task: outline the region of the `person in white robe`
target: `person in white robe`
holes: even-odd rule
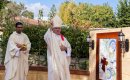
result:
[[[7,45],[6,53],[5,58],[4,64],[5,66],[5,80],[26,80],[26,79],[28,72],[29,67],[28,64],[28,60],[29,52],[31,45],[31,44],[27,35],[22,32],[23,30],[23,24],[21,22],[17,22],[15,28],[16,26],[16,31],[15,31],[10,35]]]
[[[49,30],[45,33],[44,38],[44,39],[47,44],[47,52],[48,68],[48,80],[70,80],[70,73],[69,68],[71,57],[71,46],[70,44],[64,36],[60,33],[61,31],[62,21],[60,17],[56,15],[51,21],[52,23],[52,27],[48,29]]]

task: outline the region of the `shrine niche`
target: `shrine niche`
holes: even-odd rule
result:
[[[96,50],[97,48],[96,57],[97,55],[96,62],[96,70],[97,68],[96,73],[97,73],[96,77],[96,80],[121,80],[121,77],[118,76],[121,75],[121,67],[120,69],[121,63],[117,61],[119,60],[120,62],[121,58],[120,46],[119,43],[120,45],[118,38],[118,33],[120,32],[111,32],[109,33],[98,33],[97,36],[97,46]]]

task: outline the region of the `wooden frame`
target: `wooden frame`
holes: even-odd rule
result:
[[[117,71],[116,69],[117,73],[116,79],[118,80],[122,80],[122,69],[121,71],[122,67],[122,65],[121,67],[122,63],[121,54],[120,43],[118,39],[118,33],[120,32],[110,32],[108,33],[97,33],[96,44],[97,42],[96,47],[96,80],[99,80],[99,46],[100,42],[99,44],[99,39],[102,39],[113,38],[117,40],[116,45],[116,49],[117,47],[116,52],[117,50],[116,55],[116,57],[117,61],[116,59]]]

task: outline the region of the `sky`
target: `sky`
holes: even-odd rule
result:
[[[47,16],[52,5],[53,5],[54,3],[57,8],[58,9],[61,3],[62,3],[67,0],[12,0],[18,3],[20,2],[24,3],[28,10],[34,12],[35,19],[39,18],[38,17],[38,13],[39,9],[42,9],[43,8],[44,15],[43,15],[45,20],[46,18],[47,20]],[[81,2],[84,3],[89,3],[95,5],[102,5],[104,3],[108,3],[113,9],[115,13],[117,9],[118,0],[73,0],[77,3]]]

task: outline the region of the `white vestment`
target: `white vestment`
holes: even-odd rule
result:
[[[5,69],[5,80],[26,80],[26,78],[28,71],[28,66],[29,68],[28,63],[28,58],[29,52],[31,45],[31,44],[26,34],[23,33],[19,34],[15,32],[13,32],[10,36],[8,42],[6,52],[5,59],[4,63],[6,71]],[[25,51],[20,51],[20,49],[15,45],[17,44],[25,44],[27,46],[27,50]]]
[[[64,40],[63,41],[60,35],[57,35],[54,33],[53,32],[51,29],[48,29],[48,30],[44,36],[44,40],[46,41],[47,45],[47,52],[48,68],[48,80],[70,80],[70,73],[69,68],[70,60],[67,59],[70,59],[71,53],[71,48],[70,44],[64,36]],[[61,44],[66,47],[67,47],[67,51],[61,51],[61,50],[60,48]]]

